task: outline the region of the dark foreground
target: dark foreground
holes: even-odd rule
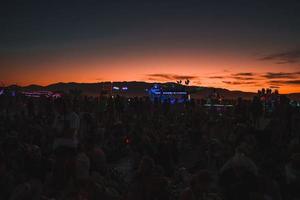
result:
[[[269,111],[264,110],[263,103],[257,100],[250,102],[239,101],[232,109],[224,110],[207,109],[193,102],[183,105],[174,105],[153,103],[146,99],[100,98],[74,97],[55,99],[0,96],[0,199],[27,200],[51,199],[66,200],[112,199],[145,200],[166,200],[170,199],[191,200],[208,200],[212,199],[237,200],[291,200],[300,199],[300,148],[299,144],[300,124],[300,114],[298,109],[290,106],[287,99],[283,98]]]

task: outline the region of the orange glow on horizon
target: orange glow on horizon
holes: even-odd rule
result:
[[[177,80],[163,77],[164,74],[183,76],[192,76],[191,85],[225,88],[231,90],[237,90],[254,92],[263,87],[267,88],[271,85],[268,81],[262,77],[262,74],[268,72],[287,72],[291,73],[296,70],[298,66],[291,66],[288,68],[285,66],[269,63],[237,54],[202,54],[191,52],[174,52],[168,53],[147,54],[127,55],[121,55],[104,58],[98,57],[83,57],[69,58],[59,57],[54,59],[50,59],[46,56],[38,61],[33,58],[23,59],[8,59],[1,62],[7,66],[2,72],[1,79],[6,85],[13,84],[23,85],[38,84],[43,86],[58,82],[76,82],[87,83],[109,81],[133,81],[160,82],[175,81]],[[279,89],[280,93],[287,93],[300,92],[300,84],[279,84]],[[250,80],[235,80],[231,74],[244,73],[250,72],[256,75],[247,78]],[[150,75],[156,74],[155,78]]]

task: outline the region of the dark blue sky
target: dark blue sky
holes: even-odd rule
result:
[[[300,24],[300,1],[284,1],[280,2],[264,1],[160,1],[66,1],[35,1],[29,0],[27,1],[9,1],[9,3],[1,3],[1,30],[0,34],[1,52],[9,50],[17,51],[26,48],[44,48],[48,45],[55,48],[64,44],[81,43],[90,40],[120,40],[126,42],[148,43],[145,38],[157,40],[169,40],[173,42],[183,38],[185,42],[193,44],[207,40],[207,39],[221,45],[231,45],[235,42],[258,45],[271,45],[276,42],[284,47],[295,46],[299,44]]]

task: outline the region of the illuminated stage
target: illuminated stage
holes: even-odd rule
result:
[[[155,84],[149,91],[149,95],[152,102],[171,103],[171,104],[180,103],[184,103],[189,101],[190,100],[190,96],[188,92],[183,89],[185,88],[173,86],[171,87],[162,87],[161,85]]]

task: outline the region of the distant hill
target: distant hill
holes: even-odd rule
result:
[[[255,94],[255,93],[250,92],[236,91],[231,91],[226,89],[220,88],[205,87],[201,87],[201,89],[194,94],[195,97],[193,98],[205,98],[211,94],[215,91],[221,95],[219,96],[221,96],[226,99],[236,99],[240,97],[244,98],[245,99],[252,99]]]
[[[83,94],[88,95],[99,95],[102,89],[110,86],[111,82],[91,83],[77,83],[75,82],[65,83],[60,82],[58,83],[51,84],[47,86],[31,85],[20,87],[22,86],[12,85],[7,87],[15,90],[27,91],[38,90],[44,90],[55,91],[68,92],[74,89],[82,91]],[[192,93],[192,98],[205,98],[211,94],[215,91],[219,93],[223,97],[227,99],[236,99],[239,97],[246,99],[252,99],[255,94],[251,92],[235,91],[231,91],[226,89],[220,88],[207,87],[193,86],[188,86],[188,90]],[[120,87],[127,86],[128,90],[124,94],[131,96],[142,96],[147,95],[146,89],[150,89],[154,83],[143,82],[131,81],[127,82],[126,81],[122,82],[113,82],[113,86]],[[300,93],[292,93],[287,95],[290,98],[296,100],[300,100]],[[158,83],[166,86],[175,85],[173,86],[179,85],[176,83]]]

